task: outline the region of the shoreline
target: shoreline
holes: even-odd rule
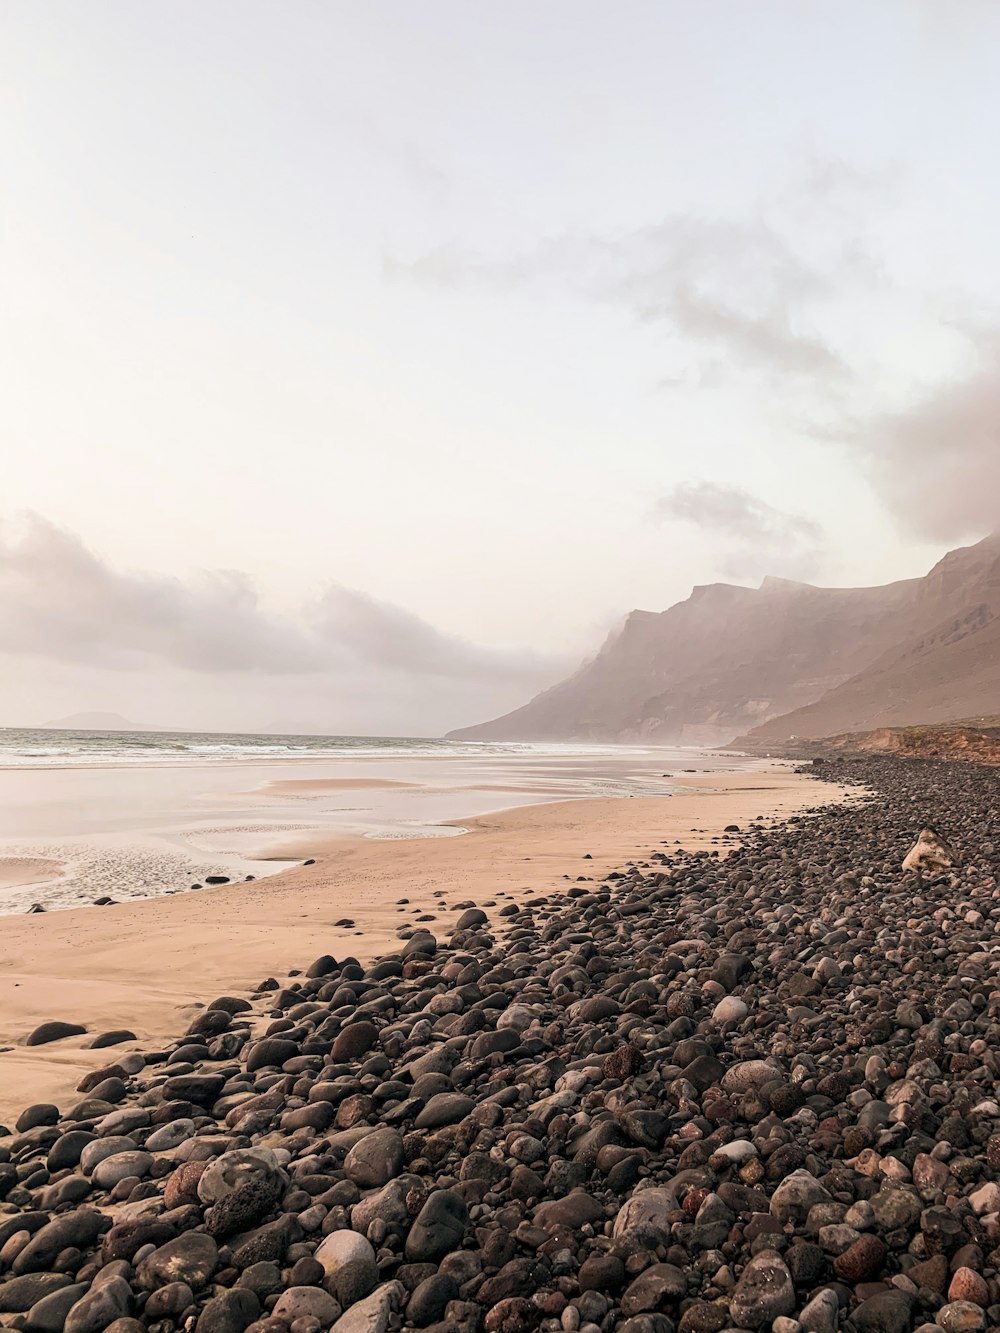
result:
[[[563,799],[664,793],[676,770],[695,763],[701,772],[763,767],[765,762],[667,750],[652,752],[623,748],[610,755],[453,756],[370,757],[271,762],[252,759],[237,765],[202,762],[162,767],[154,764],[0,771],[0,911],[9,916],[37,906],[47,911],[92,906],[98,898],[133,901],[161,894],[181,894],[219,874],[234,882],[274,873],[273,846],[301,833],[305,842],[324,840],[329,834],[386,838],[452,836],[448,821],[472,819],[506,808]],[[314,855],[311,844],[302,852],[282,858],[290,862]],[[58,873],[17,875],[18,870],[40,871],[46,865]]]
[[[682,790],[672,795],[558,800],[512,808],[460,822],[466,837],[378,839],[335,837],[325,840],[313,866],[289,868],[255,881],[102,907],[6,918],[0,945],[0,1047],[0,1097],[0,1122],[7,1122],[29,1102],[69,1103],[83,1074],[112,1062],[115,1055],[177,1037],[204,1005],[223,994],[247,995],[265,978],[307,968],[324,951],[365,961],[398,947],[397,929],[423,916],[430,930],[449,934],[462,901],[511,903],[591,877],[593,883],[654,851],[707,848],[722,851],[739,841],[721,842],[726,824],[746,825],[762,814],[766,825],[847,794],[778,765],[736,772],[687,775]],[[33,1028],[51,1019],[84,1024],[88,1034],[29,1049],[22,1044]],[[135,1032],[137,1041],[105,1050],[83,1049],[97,1033],[122,1028]]]
[[[754,755],[726,747],[657,745],[638,742],[454,742],[452,749],[438,748],[427,738],[417,738],[417,744],[427,739],[428,749],[398,748],[317,751],[306,749],[299,753],[275,753],[211,754],[191,752],[176,756],[138,754],[134,757],[73,758],[61,763],[53,756],[38,756],[39,762],[6,762],[0,749],[0,773],[154,769],[235,768],[264,764],[285,765],[338,763],[367,764],[414,760],[443,763],[458,759],[481,760],[614,760],[627,753],[636,758],[683,753],[694,757],[717,756],[722,760],[749,758],[769,759],[769,755]]]

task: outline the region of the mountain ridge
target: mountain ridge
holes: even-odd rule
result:
[[[1000,706],[1000,532],[947,554],[924,576],[861,588],[824,588],[768,575],[757,588],[723,583],[696,585],[689,597],[662,612],[633,611],[593,656],[568,678],[503,717],[449,733],[455,739],[639,741],[712,745],[749,740],[754,747],[797,735],[814,736],[996,711]]]
[[[978,714],[990,714],[1000,709],[1000,533],[993,533],[979,543],[947,553],[920,582],[915,609],[918,621],[915,633],[875,659],[869,667],[804,708],[775,718],[737,739],[755,742],[784,740],[794,736],[818,737],[890,727],[948,722]]]

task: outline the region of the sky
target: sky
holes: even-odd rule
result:
[[[0,13],[0,724],[29,725],[80,710],[112,710],[155,727],[432,735],[509,710],[575,668],[634,607],[660,611],[709,581],[756,584],[767,574],[851,587],[922,574],[945,552],[1000,527],[1000,182],[994,164],[1000,129],[1000,8],[988,0],[753,0],[513,0],[215,1],[6,0]]]

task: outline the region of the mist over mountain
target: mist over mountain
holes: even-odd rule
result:
[[[878,587],[826,588],[767,577],[758,589],[720,583],[695,588],[689,598],[660,613],[634,611],[591,661],[520,708],[497,719],[451,733],[457,737],[475,739],[639,741],[667,744],[726,744],[738,736],[762,746],[794,736],[818,736],[885,725],[947,720],[1000,710],[1000,532],[974,545],[950,552],[925,576]]]

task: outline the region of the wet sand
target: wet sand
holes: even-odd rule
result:
[[[23,856],[0,857],[0,888],[25,886],[54,881],[64,872],[64,862],[50,858]]]
[[[397,929],[424,914],[430,929],[448,934],[459,903],[501,904],[589,877],[598,882],[612,870],[664,848],[732,845],[732,839],[713,843],[727,824],[784,817],[845,794],[779,766],[752,771],[685,776],[684,789],[673,795],[566,801],[525,806],[463,821],[468,837],[374,841],[365,838],[309,836],[317,865],[293,868],[259,881],[109,907],[5,918],[0,933],[0,1046],[0,1099],[0,1122],[8,1123],[25,1104],[49,1100],[66,1107],[78,1098],[73,1090],[85,1071],[107,1065],[127,1046],[98,1051],[82,1049],[94,1033],[127,1027],[148,1045],[181,1033],[202,1005],[223,994],[246,995],[269,975],[280,980],[325,952],[366,960],[397,947]],[[89,1035],[29,1049],[21,1043],[37,1025],[52,1018],[83,1023]]]
[[[416,784],[402,781],[380,778],[309,778],[307,779],[283,779],[267,783],[260,789],[263,795],[316,795],[343,790],[375,790],[395,788],[414,788]]]
[[[249,759],[84,766],[0,768],[0,856],[18,864],[0,884],[0,914],[22,914],[36,903],[51,911],[87,906],[102,897],[133,901],[151,896],[182,893],[211,876],[223,875],[234,881],[275,873],[284,858],[280,847],[291,838],[303,846],[315,835],[316,846],[328,835],[383,838],[451,836],[445,821],[477,817],[499,809],[561,799],[659,794],[671,780],[663,771],[693,764],[710,771],[757,764],[718,753],[635,747],[603,747],[593,751],[541,749],[505,754],[355,756],[269,760]],[[34,872],[41,862],[54,868],[51,879]]]
[[[219,873],[235,881],[280,870],[280,853],[257,859],[256,848],[278,846],[290,836],[307,840],[311,833],[375,837],[448,836],[444,821],[560,798],[652,793],[664,789],[663,767],[680,759],[677,750],[622,747],[591,752],[545,752],[323,757],[273,761],[241,760],[16,768],[0,768],[0,857],[12,867],[0,882],[0,914],[19,914],[38,904],[49,910],[88,906],[100,896],[132,901],[158,894],[181,893]],[[684,752],[684,760],[707,770],[741,765],[731,756]]]

